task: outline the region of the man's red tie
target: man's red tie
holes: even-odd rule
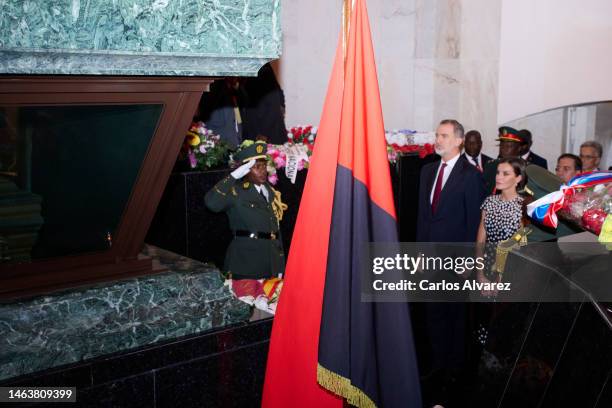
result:
[[[482,167],[480,165],[478,160],[478,156],[471,156],[475,164],[477,169],[481,172],[483,171]]]
[[[444,170],[447,165],[446,163],[442,163],[436,182],[432,201],[431,205],[432,209],[432,213],[434,213],[435,214],[439,200],[442,188],[442,183],[444,175]]]

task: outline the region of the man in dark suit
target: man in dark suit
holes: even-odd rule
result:
[[[464,151],[463,156],[473,165],[481,172],[482,172],[486,164],[492,160],[492,158],[488,156],[481,153],[482,145],[482,140],[480,132],[476,130],[470,130],[465,134]]]
[[[226,252],[224,270],[230,274],[233,279],[257,279],[274,277],[284,272],[285,263],[282,245],[279,234],[279,222],[286,207],[280,200],[280,193],[273,189],[267,182],[266,157],[266,142],[244,141],[252,143],[236,153],[235,159],[243,164],[217,184],[205,195],[205,204],[211,211],[218,212],[223,211],[227,213],[234,237]]]
[[[210,92],[204,94],[200,106],[201,118],[206,124],[207,128],[220,136],[222,141],[228,144],[230,148],[235,149],[239,146],[243,139],[245,122],[248,122],[248,112],[245,108],[248,104],[246,92],[241,84],[241,79],[236,77],[228,77],[224,79],[215,81],[210,87]]]
[[[285,100],[283,91],[280,86],[270,63],[268,63],[261,68],[256,78],[250,78],[246,80],[245,88],[249,99],[248,116],[249,120],[246,124],[245,131],[246,136],[252,139],[265,137],[268,143],[277,144],[282,144],[287,142],[287,130],[285,126],[284,116],[285,108]]]
[[[530,150],[532,145],[533,141],[532,135],[530,131],[526,129],[519,130],[519,134],[523,140],[523,142],[521,146],[521,150],[520,154],[522,159],[526,161],[528,164],[532,164],[537,165],[547,170],[547,160],[540,156]]]
[[[442,120],[436,130],[435,151],[442,159],[428,164],[422,168],[420,179],[418,219],[417,224],[417,242],[475,242],[480,219],[480,206],[485,196],[481,173],[459,152],[465,136],[463,126],[455,120]],[[427,303],[424,310],[426,319],[427,341],[423,343],[425,347],[431,347],[432,362],[425,370],[426,374],[423,378],[423,393],[432,405],[454,403],[461,407],[462,389],[461,382],[466,379],[466,307],[464,303]],[[459,280],[458,276],[451,272],[443,279],[450,280]],[[419,354],[428,355],[426,350],[419,350]]]
[[[464,140],[463,128],[461,124],[454,120],[443,120],[437,128],[435,146],[436,153],[441,156],[441,160],[424,166],[421,172],[419,195],[419,204],[417,230],[417,241],[424,242],[474,242],[480,220],[480,206],[485,196],[481,174],[465,157],[460,155],[460,147]]]

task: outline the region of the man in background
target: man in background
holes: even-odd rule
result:
[[[472,165],[474,165],[481,173],[483,170],[485,165],[492,160],[492,158],[481,153],[482,145],[482,140],[480,132],[476,130],[469,130],[465,135],[464,150],[464,155]]]
[[[566,153],[559,156],[555,170],[556,174],[563,182],[567,184],[572,178],[579,174],[582,170],[582,163],[581,158],[573,154]]]
[[[269,62],[261,68],[257,77],[247,79],[245,86],[249,99],[248,116],[249,120],[245,129],[248,137],[254,139],[261,139],[273,144],[282,144],[287,142],[287,131],[284,120],[285,110],[285,101],[284,94],[277,80],[274,72]]]
[[[583,168],[583,172],[589,172],[599,170],[599,167],[603,151],[602,145],[595,141],[586,141],[580,145],[580,159],[582,160]]]
[[[233,77],[228,77],[224,79],[215,81],[210,87],[210,92],[204,93],[200,106],[201,120],[205,122],[207,128],[220,136],[222,141],[228,144],[230,148],[235,149],[239,146],[243,139],[244,134],[244,123],[247,122],[246,117],[247,96],[241,83],[241,78]]]
[[[521,147],[521,153],[520,151],[521,158],[527,162],[527,164],[532,164],[537,165],[547,170],[547,160],[540,156],[530,150],[533,143],[533,139],[532,134],[528,129],[523,129],[519,131],[519,133],[523,140]]]

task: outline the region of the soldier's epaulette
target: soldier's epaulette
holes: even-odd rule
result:
[[[237,190],[236,192],[235,187],[232,187],[231,190],[231,192],[233,196],[237,196]]]
[[[216,187],[214,187],[214,190],[219,194],[223,196],[226,196],[226,193],[223,192]]]

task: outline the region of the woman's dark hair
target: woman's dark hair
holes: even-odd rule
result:
[[[521,180],[517,186],[517,191],[519,195],[523,197],[522,210],[522,225],[524,226],[530,224],[530,219],[527,214],[527,205],[533,201],[533,197],[528,193],[527,194],[524,190],[527,183],[528,179],[526,171],[526,161],[521,158],[511,157],[513,158],[508,158],[502,159],[498,162],[498,166],[502,163],[506,163],[511,165],[516,176],[522,176]]]
[[[513,157],[511,158],[507,158],[501,159],[498,163],[498,168],[501,163],[506,163],[512,166],[514,172],[516,176],[521,176],[521,181],[517,185],[517,191],[522,191],[527,183],[526,165],[526,161],[520,158]]]

